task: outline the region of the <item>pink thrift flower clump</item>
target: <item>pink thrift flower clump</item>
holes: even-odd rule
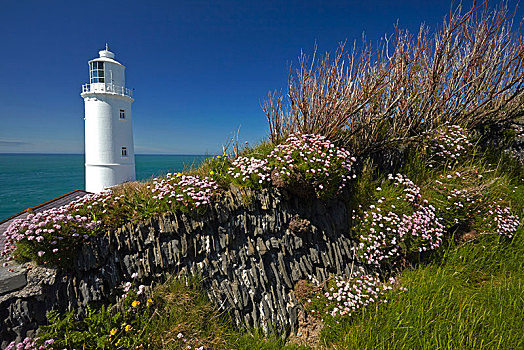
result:
[[[459,213],[463,217],[467,219],[473,216],[479,216],[482,220],[479,230],[486,230],[486,233],[496,233],[507,237],[512,238],[521,224],[518,216],[512,213],[510,208],[504,204],[501,198],[497,201],[488,201],[485,197],[483,192],[479,191],[469,191],[464,188],[464,182],[472,178],[476,180],[475,188],[482,186],[483,175],[478,173],[476,168],[467,171],[450,173],[445,176],[440,174],[440,180],[435,180],[435,187],[440,195],[446,200],[447,206],[442,206],[439,210],[446,212],[455,214]],[[460,220],[455,218],[453,224],[459,224]]]
[[[435,208],[426,201],[421,199],[420,188],[404,175],[398,174],[394,176],[390,173],[387,178],[392,181],[394,185],[403,187],[403,196],[396,199],[407,201],[412,209],[412,213],[399,213],[395,205],[385,204],[386,198],[382,197],[376,203],[369,206],[360,220],[359,227],[360,232],[359,239],[360,243],[354,249],[359,257],[369,264],[378,265],[384,262],[391,262],[400,256],[409,252],[433,250],[440,246],[444,232],[444,228],[436,214]]]
[[[330,312],[332,317],[343,316],[351,316],[352,313],[372,303],[380,301],[385,301],[384,295],[384,291],[392,289],[390,285],[382,283],[378,277],[373,275],[364,275],[355,277],[348,279],[344,279],[339,277],[335,277],[335,286],[330,288],[324,295],[334,305]]]
[[[361,274],[355,273],[350,278],[337,276],[327,281],[327,288],[324,283],[320,283],[315,277],[308,276],[310,281],[317,289],[316,293],[316,298],[325,304],[326,308],[323,308],[324,312],[333,317],[339,317],[350,316],[355,312],[372,303],[379,302],[387,302],[384,291],[391,290],[395,280],[391,277],[388,282],[382,282],[377,274],[366,274],[362,269]],[[311,309],[310,312],[321,315],[321,311]],[[308,299],[306,303],[313,305],[314,299]],[[320,292],[323,288],[325,292]]]
[[[473,216],[484,211],[484,193],[474,189],[478,186],[482,186],[483,177],[476,168],[471,168],[439,175],[439,179],[434,181],[433,190],[436,192],[438,200],[435,202],[441,214],[444,218],[442,222],[448,227],[458,224],[468,220]]]
[[[254,157],[238,157],[232,161],[232,166],[228,169],[228,173],[235,179],[233,180],[242,183],[248,183],[257,187],[269,185],[271,169],[269,168],[267,159],[258,159]]]
[[[38,262],[38,258],[47,258],[51,255],[55,255],[63,250],[68,250],[72,245],[88,238],[90,233],[98,228],[102,223],[95,213],[103,211],[107,201],[111,199],[111,192],[108,191],[97,194],[89,194],[67,205],[61,207],[49,209],[39,213],[33,214],[29,214],[26,218],[14,220],[3,234],[6,238],[4,249],[1,254],[8,261],[12,259],[12,254],[16,249],[16,245],[21,242],[30,246],[37,252],[35,258]]]
[[[275,172],[286,183],[290,185],[300,177],[313,186],[317,197],[328,197],[344,187],[350,178],[350,174],[353,164],[356,160],[347,150],[337,147],[323,136],[306,134],[291,134],[283,143],[275,147],[271,153],[264,159],[253,157],[239,157],[233,160],[232,165],[228,170],[228,174],[232,176],[234,182],[259,187],[270,185],[272,172]]]
[[[51,347],[47,347],[54,343],[54,339],[50,339],[45,341],[42,345],[37,345],[37,340],[38,342],[39,338],[32,339],[28,337],[27,337],[20,343],[15,343],[14,341],[9,344],[5,349],[6,350],[22,350],[20,349],[27,350],[38,350],[45,349],[50,350],[54,349]]]
[[[189,210],[203,206],[210,203],[211,198],[216,192],[218,186],[210,177],[201,178],[198,176],[193,176],[177,173],[179,174],[169,174],[164,178],[159,179],[155,178],[150,189],[153,194],[152,198],[158,202],[163,202],[171,206],[188,208]]]
[[[295,180],[295,175],[299,174],[312,184],[318,197],[331,194],[345,187],[351,176],[352,165],[357,160],[346,150],[336,146],[325,137],[320,135],[306,134],[291,134],[285,142],[275,147],[268,157],[270,167],[276,171],[285,181],[292,182]]]
[[[495,233],[511,238],[513,237],[521,223],[518,216],[513,214],[512,213],[509,207],[505,207],[495,202],[489,207],[488,213],[488,217],[484,218],[485,222],[487,219],[489,228],[495,231]]]
[[[367,232],[360,235],[360,242],[356,250],[360,258],[369,264],[380,264],[380,262],[395,258],[401,254],[401,249],[399,245],[400,239],[398,229],[401,223],[401,219],[395,212],[388,212],[384,214],[371,210],[365,212],[362,220],[363,224],[368,224]]]
[[[466,130],[460,126],[456,125],[450,125],[447,123],[435,131],[435,132],[430,138],[430,149],[432,153],[429,164],[431,168],[435,162],[444,166],[447,162],[448,166],[449,166],[459,160],[466,155],[470,148],[473,146],[469,140],[468,135]]]

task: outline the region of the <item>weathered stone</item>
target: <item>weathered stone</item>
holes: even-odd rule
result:
[[[248,238],[247,241],[247,253],[249,256],[253,256],[255,253],[255,249],[251,240],[251,239]]]
[[[297,250],[303,247],[303,242],[302,238],[298,237],[295,236],[293,240],[293,247],[296,251]]]
[[[286,263],[289,268],[289,275],[290,281],[293,287],[298,280],[300,280],[300,269],[298,265],[298,262],[292,259],[288,259]]]
[[[262,238],[260,237],[258,237],[257,240],[257,249],[260,255],[262,256],[266,254],[267,252],[267,248]]]
[[[182,257],[187,257],[187,253],[188,249],[187,239],[185,234],[183,234],[180,236],[181,250]]]
[[[310,262],[307,256],[302,256],[300,259],[299,265],[305,275],[309,275],[313,273],[313,266]]]
[[[320,256],[323,266],[331,266],[332,264],[329,258],[329,254],[328,251],[322,251],[320,255]],[[326,246],[329,247],[329,246],[330,245]]]
[[[0,345],[5,347],[8,341],[24,337],[34,331],[38,325],[45,322],[45,313],[52,308],[62,311],[75,308],[80,316],[88,303],[107,303],[113,300],[112,290],[122,282],[129,281],[132,273],[138,273],[137,282],[147,284],[167,273],[199,273],[203,278],[204,287],[220,309],[229,310],[235,323],[249,327],[256,327],[266,331],[288,329],[297,330],[297,302],[293,299],[291,291],[296,282],[310,274],[322,279],[332,273],[347,271],[352,262],[351,247],[353,243],[342,230],[342,223],[347,222],[345,203],[335,201],[327,203],[301,200],[275,189],[265,189],[259,192],[245,191],[237,189],[220,196],[203,217],[195,218],[180,212],[167,213],[138,224],[128,223],[122,227],[99,237],[93,237],[74,263],[73,271],[65,273],[50,269],[46,270],[51,276],[37,280],[28,276],[28,283],[19,290],[0,295]],[[294,217],[303,220],[300,225],[293,224]],[[291,234],[291,227],[300,234]]]
[[[283,256],[281,253],[278,253],[278,257],[279,269],[278,269],[280,274],[283,278],[284,281],[289,289],[291,289],[293,288],[293,284],[290,279],[286,270],[286,265],[284,261]]]
[[[26,269],[17,264],[13,264],[8,268],[0,265],[0,295],[12,292],[23,287],[27,284],[27,280],[25,270]]]
[[[273,249],[279,249],[281,244],[279,240],[275,237],[270,237],[269,239],[269,243],[267,245],[271,247]]]
[[[309,255],[314,263],[318,263],[320,262],[319,257],[318,250],[316,246],[311,246],[309,249]]]

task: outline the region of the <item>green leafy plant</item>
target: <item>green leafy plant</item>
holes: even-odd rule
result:
[[[88,306],[85,316],[79,320],[72,311],[62,315],[53,310],[47,314],[49,326],[43,326],[40,335],[41,339],[55,339],[54,346],[61,349],[124,349],[151,348],[148,335],[143,331],[147,329],[153,313],[152,306],[152,298],[142,303],[135,298],[136,294],[127,298],[122,311],[116,311],[111,308],[103,306],[99,309],[95,309]]]

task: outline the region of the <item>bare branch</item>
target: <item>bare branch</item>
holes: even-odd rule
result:
[[[515,12],[510,14],[504,4],[490,13],[486,0],[479,4],[475,2],[469,11],[462,13],[461,5],[452,9],[440,28],[431,37],[427,27],[422,24],[416,37],[396,27],[393,36],[385,36],[382,44],[373,51],[363,38],[363,47],[358,54],[355,45],[349,54],[345,54],[345,42],[332,56],[328,53],[319,58],[315,49],[311,59],[301,52],[296,70],[288,72],[288,96],[270,94],[262,107],[268,119],[271,141],[278,142],[292,132],[321,134],[361,154],[381,149],[391,144],[416,139],[447,121],[471,128],[505,122],[524,114],[524,41],[520,31],[512,33],[512,20]]]

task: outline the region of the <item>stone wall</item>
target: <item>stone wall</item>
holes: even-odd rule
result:
[[[259,327],[265,330],[296,331],[298,325],[297,314],[300,307],[292,291],[295,283],[311,274],[321,280],[332,274],[347,275],[358,266],[350,250],[354,243],[348,235],[348,214],[345,203],[341,200],[323,201],[302,199],[278,189],[271,189],[254,192],[233,187],[218,198],[203,217],[197,218],[181,213],[167,213],[137,224],[129,223],[118,229],[91,239],[82,249],[74,263],[73,271],[67,272],[41,267],[33,267],[27,271],[28,283],[23,289],[0,296],[0,341],[2,348],[10,341],[33,335],[36,328],[45,321],[45,313],[52,309],[65,310],[82,310],[87,303],[102,304],[111,302],[115,288],[123,281],[129,281],[131,274],[138,273],[138,283],[146,284],[160,280],[169,273],[198,273],[203,279],[204,286],[212,300],[220,307],[228,310],[236,323],[250,328]]]

